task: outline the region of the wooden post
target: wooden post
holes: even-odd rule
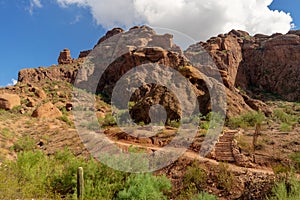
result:
[[[79,200],[83,200],[84,198],[83,199],[84,195],[84,183],[83,172],[83,168],[81,167],[79,167],[77,171],[77,197]]]

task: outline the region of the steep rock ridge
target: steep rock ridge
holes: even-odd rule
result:
[[[225,85],[229,87],[238,86],[250,92],[269,92],[277,94],[286,100],[295,101],[300,101],[300,80],[299,76],[300,68],[300,60],[298,59],[300,55],[300,31],[291,31],[284,35],[277,33],[270,36],[259,34],[251,36],[246,32],[237,30],[233,30],[226,34],[221,34],[216,37],[212,37],[206,42],[199,43],[208,51],[209,51],[219,69],[222,71],[222,77]]]

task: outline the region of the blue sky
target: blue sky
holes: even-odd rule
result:
[[[141,0],[132,7],[128,6],[128,13],[120,11],[118,7],[120,0],[98,0],[99,4],[95,3],[96,1],[89,0],[85,1],[77,0],[0,0],[0,17],[1,33],[0,42],[1,46],[0,51],[1,61],[0,86],[4,86],[12,82],[12,79],[17,79],[18,71],[23,68],[33,68],[41,66],[49,66],[57,63],[57,59],[60,51],[65,48],[69,48],[73,57],[78,57],[80,50],[91,49],[101,36],[105,33],[107,29],[117,26],[129,27],[135,24],[139,24],[144,22],[151,25],[176,29],[180,31],[180,20],[174,19],[173,25],[171,20],[162,21],[165,15],[152,17],[154,16],[150,11],[156,8],[162,8],[161,1],[149,1]],[[247,17],[251,17],[253,12],[249,9],[249,13],[245,17],[245,21],[230,21],[230,17],[237,18],[236,16],[220,16],[219,21],[227,25],[212,28],[198,38],[196,34],[185,27],[182,31],[187,30],[188,33],[198,40],[235,28],[243,29],[253,33],[259,25],[246,25]],[[300,28],[300,2],[297,0],[274,0],[269,7],[272,10],[280,10],[290,13],[294,24]],[[278,28],[287,24],[288,17],[282,13],[277,15],[282,19],[282,23],[272,26],[271,22],[275,24],[269,16],[263,5],[255,10],[261,10],[262,16],[266,18],[265,23],[271,27],[268,29],[258,29],[258,32],[264,32],[282,30]],[[190,27],[197,16],[195,14],[187,17],[183,23]],[[207,3],[205,9],[211,9],[210,12],[218,12],[217,7],[224,9],[224,5],[216,5],[212,10]],[[189,5],[182,5],[181,0],[176,0],[181,7],[187,9]],[[203,22],[199,21],[200,25],[205,26],[208,21],[206,17]],[[112,2],[113,6],[107,6],[108,2]],[[215,23],[212,17],[210,23]],[[158,2],[152,4],[151,6],[149,2]],[[172,15],[171,10],[170,13],[166,12],[166,14]],[[242,9],[240,13],[246,13]],[[122,2],[128,1],[132,0],[122,0]],[[217,4],[216,0],[211,1]],[[267,2],[271,0],[261,0]],[[177,5],[174,9],[179,9]],[[163,10],[161,14],[165,14]],[[152,8],[148,10],[145,8]]]
[[[65,48],[69,48],[73,57],[78,57],[80,50],[91,49],[100,37],[104,34],[104,29],[96,24],[91,15],[86,9],[81,9],[74,6],[67,8],[60,8],[57,4],[51,3],[44,3],[43,7],[39,9],[34,9],[31,15],[28,9],[28,2],[19,0],[15,1],[8,0],[6,1],[0,1],[0,13],[1,35],[0,40],[1,48],[0,52],[1,58],[0,69],[1,67],[0,80],[0,85],[4,86],[12,82],[11,79],[17,79],[17,74],[20,69],[25,68],[30,68],[42,66],[49,66],[53,64],[57,64],[57,59],[61,50]]]

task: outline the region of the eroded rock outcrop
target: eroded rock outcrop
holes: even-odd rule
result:
[[[17,106],[20,106],[21,105],[21,101],[19,96],[14,94],[3,93],[5,94],[0,94],[0,109],[10,110]]]
[[[72,66],[52,66],[47,68],[41,67],[37,68],[33,68],[23,69],[19,71],[18,76],[18,83],[22,84],[33,83],[38,83],[42,81],[65,81],[71,83],[73,83],[75,80],[80,63],[80,61],[76,61],[76,63],[73,63]]]
[[[66,48],[66,50],[65,48],[62,52],[61,50],[58,60],[58,64],[70,64],[74,61],[73,60],[71,56],[70,50]]]
[[[228,74],[223,76],[223,81],[227,87],[238,86],[250,92],[270,92],[278,95],[285,100],[298,101],[300,100],[300,80],[299,76],[300,70],[300,62],[299,58],[300,54],[300,35],[299,31],[291,31],[286,34],[277,33],[269,36],[261,34],[257,34],[251,37],[248,33],[242,31],[233,30],[227,34],[222,34],[217,37],[213,37],[206,42],[200,44],[208,51],[209,51],[219,69],[223,70]]]

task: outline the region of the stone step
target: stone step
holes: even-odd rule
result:
[[[219,138],[218,143],[221,142],[227,142],[231,143],[233,141],[230,139],[231,140],[227,139],[220,139]]]
[[[216,160],[221,161],[234,162],[235,160],[232,152],[232,148],[231,145],[235,135],[238,132],[234,131],[231,131],[233,132],[227,132],[223,133],[223,135],[219,137],[219,141],[216,143],[215,148],[215,152]]]
[[[224,134],[219,137],[234,137],[236,135],[228,134]]]
[[[232,143],[231,139],[230,141],[220,140],[222,141],[217,142],[217,144],[220,143],[224,143],[231,144]]]
[[[231,144],[233,142],[231,141],[220,141],[215,144]]]
[[[216,144],[215,147],[218,148],[227,148],[231,149],[231,144],[229,143],[219,143],[221,144]]]
[[[232,153],[230,148],[217,148],[216,147],[215,152],[219,152],[224,153],[225,152]]]
[[[221,136],[220,137],[220,138],[224,137],[225,138],[234,138],[234,135],[223,135]]]
[[[225,155],[219,156],[216,155],[216,159],[219,160],[226,160],[231,159],[233,162],[235,160],[233,156],[229,155]]]
[[[222,155],[227,156],[225,155],[233,156],[233,153],[230,151],[215,151],[215,154],[218,155]]]
[[[222,136],[218,138],[220,139],[218,140],[233,140],[234,138],[235,137]]]
[[[217,156],[216,160],[221,161],[234,162],[235,161],[234,157],[220,157],[218,158]]]
[[[233,149],[229,146],[217,146],[215,147],[216,151],[224,151],[225,150],[231,152],[232,150]]]
[[[219,143],[226,144],[231,144],[233,142],[231,141],[221,141],[217,142],[217,145]]]
[[[218,141],[216,145],[221,143],[222,144],[226,144],[231,145],[231,140],[230,142],[228,141],[219,141],[219,143]]]

